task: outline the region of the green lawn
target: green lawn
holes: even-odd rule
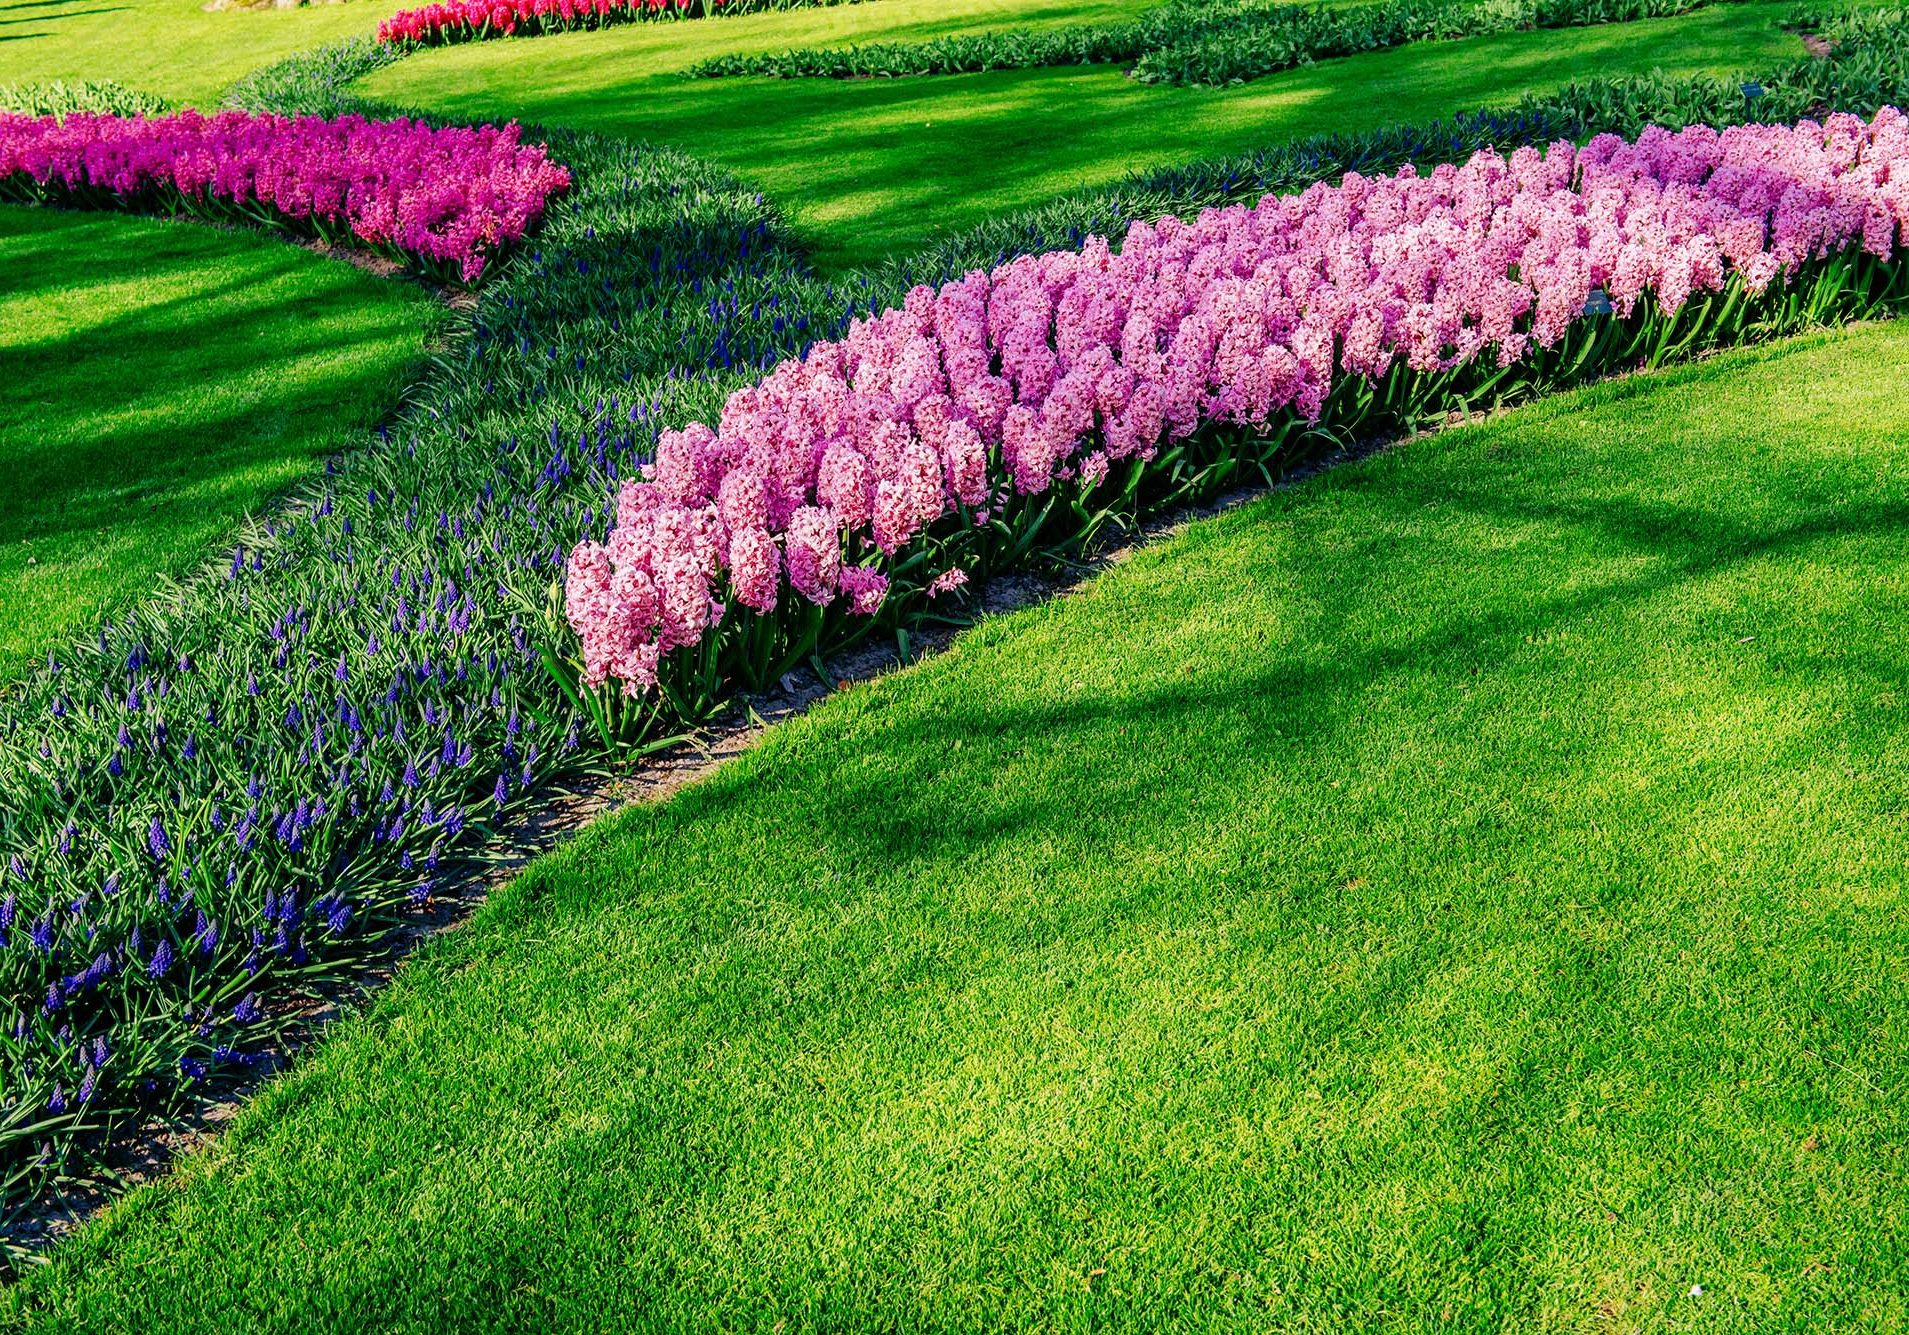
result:
[[[460,46],[418,54],[363,81],[366,92],[399,104],[470,118],[516,117],[670,143],[733,168],[776,200],[825,266],[844,266],[911,249],[997,213],[1149,165],[1177,163],[1329,130],[1359,130],[1506,103],[1582,76],[1650,71],[1756,71],[1801,52],[1779,26],[1792,7],[1782,4],[1728,5],[1672,20],[1419,45],[1306,67],[1232,89],[1181,89],[1137,84],[1114,67],[1052,69],[951,77],[866,81],[686,80],[679,71],[710,54],[847,40],[907,37],[977,24],[953,20],[934,0],[880,0],[865,6]],[[954,7],[961,14],[1005,7],[994,1]],[[1048,16],[1106,10],[1073,4]]]
[[[169,98],[211,106],[238,77],[286,55],[346,37],[374,32],[379,21],[395,11],[420,5],[424,0],[352,0],[294,8],[206,12],[202,0],[0,0],[0,83],[109,79]],[[945,0],[931,5],[899,0],[914,11],[922,34],[1050,20],[1094,20],[1137,9],[1152,0]],[[850,15],[800,23],[797,30],[821,38],[855,34],[866,20]],[[703,24],[640,24],[646,43],[667,48]]]
[[[152,591],[159,576],[185,573],[252,510],[389,409],[436,316],[423,293],[264,236],[119,216],[9,207],[0,210],[0,473],[0,677],[119,606]]]
[[[495,896],[174,1175],[136,1193],[0,1301],[7,1327],[79,1330],[1791,1330],[1902,1329],[1909,1250],[1909,918],[1904,912],[1909,776],[1909,550],[1909,326],[1867,328],[1574,394],[1335,471],[1141,552],[1072,597],[986,624],[935,661],[839,695],[695,789],[606,821]]]
[[[0,84],[107,79],[178,101],[212,106],[232,83],[251,70],[296,51],[359,33],[371,33],[383,17],[408,5],[400,0],[355,0],[280,10],[206,12],[200,0],[0,0]]]
[[[838,695],[702,785],[600,824],[508,886],[239,1113],[230,1133],[111,1209],[0,1298],[0,1330],[1632,1330],[1856,1330],[1909,1328],[1909,1110],[1909,735],[1901,724],[1909,656],[1909,326],[1864,328],[1581,391],[1335,471],[1143,551],[1069,598],[984,624],[935,661]],[[1795,53],[1782,4],[1732,4],[1678,20],[1420,46],[1312,66],[1229,91],[1143,87],[1106,68],[864,83],[682,80],[680,69],[712,53],[1108,18],[1139,0],[881,0],[860,6],[472,45],[415,56],[364,85],[392,103],[474,118],[520,117],[681,145],[761,184],[828,267],[864,262],[1132,168],[1504,102],[1584,74],[1756,70]],[[129,218],[3,208],[0,225],[0,676],[207,556],[239,520],[386,409],[438,316],[421,294],[267,238]],[[105,78],[202,104],[269,59],[373,26],[398,0],[215,15],[192,0],[0,0],[0,81]]]

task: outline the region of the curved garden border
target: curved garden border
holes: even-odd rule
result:
[[[73,1172],[138,1118],[194,1104],[272,1045],[282,1001],[349,975],[432,895],[448,861],[479,847],[554,783],[610,763],[613,742],[652,740],[681,725],[665,703],[618,711],[578,709],[548,665],[573,652],[558,591],[566,552],[607,523],[603,497],[651,455],[661,426],[707,416],[769,365],[843,333],[852,317],[898,304],[911,285],[1176,210],[1248,199],[1351,169],[1459,160],[1481,146],[1635,131],[1643,121],[1792,120],[1819,104],[1869,110],[1909,93],[1909,40],[1899,26],[1851,27],[1835,59],[1773,72],[1754,103],[1734,83],[1592,82],[1499,114],[1353,138],[1332,137],[1140,179],[1024,214],[838,287],[808,275],[761,198],[723,173],[675,153],[553,132],[552,151],[577,177],[538,240],[482,292],[471,337],[392,428],[313,482],[288,511],[246,533],[219,567],[116,620],[0,699],[0,933],[0,984],[16,1008],[0,1046],[11,1102],[0,1108],[0,1179],[9,1205]],[[250,85],[275,88],[287,112],[347,95],[335,52]],[[907,627],[927,609],[898,596],[848,634]]]

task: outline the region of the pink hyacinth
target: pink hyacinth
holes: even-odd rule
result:
[[[968,577],[965,571],[957,567],[946,570],[929,582],[925,590],[926,596],[931,599],[938,599],[958,591],[968,583]]]
[[[839,586],[850,601],[851,608],[855,614],[867,616],[877,612],[885,599],[890,583],[885,576],[866,567],[850,566],[842,569]]]
[[[365,243],[455,267],[466,282],[479,278],[489,259],[538,224],[549,200],[570,185],[569,172],[548,160],[543,146],[520,144],[520,127],[437,128],[411,120],[375,121],[352,115],[331,120],[222,112],[210,117],[191,110],[155,117],[72,114],[62,120],[0,113],[0,187],[14,177],[80,195],[103,191],[126,203],[179,196],[239,206],[249,213],[261,207],[297,224],[309,220],[340,225]]]
[[[1796,125],[1646,130],[1634,143],[1604,134],[1581,149],[1565,143],[1384,177],[1353,175],[1293,195],[1130,227],[1118,250],[1096,237],[1077,250],[1028,256],[907,298],[729,397],[718,422],[664,433],[644,480],[625,482],[608,550],[587,543],[573,556],[568,618],[583,640],[588,680],[651,686],[661,654],[697,641],[723,591],[758,612],[773,608],[772,569],[811,604],[846,598],[853,614],[874,615],[890,592],[882,567],[962,509],[976,523],[1062,484],[1092,490],[1122,461],[1143,460],[1210,424],[1263,427],[1282,413],[1317,422],[1339,377],[1379,378],[1398,365],[1433,373],[1482,359],[1505,366],[1558,343],[1598,290],[1626,317],[1647,299],[1665,314],[1736,279],[1754,293],[1833,253],[1857,246],[1882,259],[1897,256],[1909,223],[1909,118],[1887,108],[1869,122],[1844,114]],[[654,601],[645,583],[627,604],[614,594],[627,569],[676,592]]]
[[[816,604],[825,605],[836,597],[841,569],[841,541],[837,518],[826,508],[807,506],[795,511],[785,537],[786,563],[790,585],[801,596]]]

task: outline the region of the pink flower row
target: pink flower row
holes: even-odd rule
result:
[[[0,185],[23,178],[72,193],[103,192],[127,203],[153,193],[256,215],[258,207],[315,230],[341,228],[363,243],[454,268],[466,282],[478,278],[490,257],[537,225],[549,200],[569,185],[569,172],[549,160],[542,145],[522,145],[519,127],[439,128],[408,120],[374,121],[351,115],[332,120],[186,111],[152,118],[74,113],[61,120],[0,113]]]
[[[927,289],[729,397],[718,423],[665,432],[643,480],[623,484],[608,544],[581,543],[568,563],[567,606],[592,684],[615,678],[633,695],[655,684],[663,655],[704,641],[732,601],[766,615],[790,597],[873,614],[888,589],[882,566],[939,521],[968,522],[1065,481],[1090,490],[1121,460],[1144,459],[1209,424],[1258,425],[1286,412],[1317,421],[1338,376],[1380,378],[1398,364],[1429,373],[1488,358],[1505,367],[1560,339],[1600,289],[1621,318],[1649,299],[1666,315],[1737,275],[1752,293],[1787,278],[1798,266],[1854,245],[1889,259],[1909,226],[1909,118],[1887,108],[1869,122],[1843,115],[1797,125],[1646,131],[1634,144],[1606,134],[1586,145],[1479,154],[1464,166],[1315,185],[1304,193],[1130,228],[1118,252],[1097,237],[1080,250],[1030,256]]]
[[[616,19],[672,16],[695,17],[740,6],[742,0],[444,0],[415,9],[401,11],[380,24],[376,39],[388,43],[427,44],[485,35],[512,36],[521,24],[541,29],[593,25]]]

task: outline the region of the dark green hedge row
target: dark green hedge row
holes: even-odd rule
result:
[[[1728,0],[1507,0],[1483,5],[1475,0],[1387,0],[1345,8],[1248,0],[1175,0],[1130,22],[990,32],[911,43],[884,43],[713,58],[690,68],[695,77],[864,78],[983,72],[990,70],[1090,64],[1125,64],[1137,80],[1170,84],[1217,86],[1236,84],[1306,63],[1408,44],[1542,28],[1564,28],[1676,16]]]
[[[1020,29],[941,37],[919,42],[896,42],[789,50],[784,52],[714,57],[690,68],[693,77],[762,76],[784,78],[823,77],[841,79],[968,73],[993,70],[1099,64],[1129,64],[1169,37],[1174,20],[1196,22],[1203,11],[1238,8],[1237,0],[1221,0],[1210,7],[1178,0],[1130,22],[1025,30]]]

